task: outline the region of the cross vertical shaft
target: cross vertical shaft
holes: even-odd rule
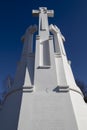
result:
[[[39,34],[41,37],[40,33],[41,34],[43,35],[44,33],[44,35],[49,36],[49,32],[48,21],[48,17],[53,17],[54,13],[54,11],[52,10],[47,10],[47,8],[45,7],[40,7],[39,10],[33,10],[32,12],[34,16],[39,16]]]

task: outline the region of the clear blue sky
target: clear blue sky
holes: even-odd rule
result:
[[[65,46],[68,58],[68,59],[72,61],[72,67],[75,78],[79,79],[87,84],[87,0],[23,0],[0,0],[0,88],[2,85],[2,83],[8,74],[10,74],[14,77],[17,66],[17,63],[20,59],[22,49],[23,45],[20,40],[21,37],[24,33],[27,27],[32,24],[38,23],[38,18],[32,17],[32,9],[38,9],[38,7],[42,7],[45,6],[49,9],[53,9],[55,12],[54,18],[50,18],[50,23],[56,24],[61,30],[66,39]]]

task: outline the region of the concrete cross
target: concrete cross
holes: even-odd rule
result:
[[[47,8],[45,7],[40,7],[39,10],[33,10],[32,12],[33,16],[39,16],[39,32],[42,31],[48,31],[48,17],[53,17],[54,15],[54,11],[52,10],[47,10]]]
[[[47,12],[48,17],[53,17],[54,15],[54,10],[47,10],[47,8],[45,7],[40,7],[39,10],[32,10],[33,17],[34,16],[39,16],[40,13],[42,13],[46,14]]]

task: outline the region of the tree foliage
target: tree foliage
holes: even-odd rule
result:
[[[85,83],[81,81],[76,79],[76,83],[79,88],[80,88],[83,93],[85,102],[87,103],[87,85],[85,84],[83,84]]]

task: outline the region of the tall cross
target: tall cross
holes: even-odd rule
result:
[[[33,10],[32,12],[33,16],[39,16],[39,33],[42,31],[48,31],[48,17],[53,17],[54,15],[54,11],[52,10],[47,10],[47,8],[45,7],[40,7],[39,10]],[[49,34],[49,33],[48,32],[48,34]]]

